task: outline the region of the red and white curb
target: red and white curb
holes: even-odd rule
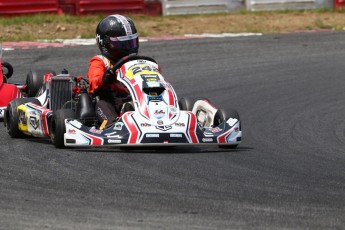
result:
[[[2,45],[3,50],[26,49],[38,48],[59,47],[73,46],[86,45],[95,45],[95,39],[93,38],[91,39],[57,39],[52,41],[48,40],[36,41],[32,41],[10,42],[3,42]],[[146,37],[140,38],[140,42],[158,41],[177,40],[185,39],[208,38],[216,38],[233,37],[256,36],[261,36],[261,33],[234,33],[212,34],[205,33],[203,34],[189,34],[178,36],[173,36],[151,37]]]

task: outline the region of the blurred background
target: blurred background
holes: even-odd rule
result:
[[[74,15],[97,14],[102,13],[107,14],[112,13],[154,15],[169,15],[192,14],[215,13],[240,11],[245,10],[249,11],[272,10],[294,10],[317,9],[342,9],[345,5],[345,0],[256,0],[102,0],[98,1],[92,0],[8,0],[0,0],[0,15],[17,15],[37,13],[51,13],[62,14],[62,13]]]

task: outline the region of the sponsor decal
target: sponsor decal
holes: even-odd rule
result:
[[[170,137],[175,138],[182,138],[182,134],[170,134]]]
[[[100,134],[104,131],[103,130],[99,130],[94,127],[92,127],[92,129],[91,127],[89,131],[92,133]]]
[[[110,134],[106,135],[108,134],[105,135],[109,138],[121,138],[121,136],[119,135],[108,135]]]
[[[148,96],[148,100],[149,102],[152,101],[162,101],[163,99],[164,98],[160,95],[161,96],[150,96],[152,95]]]
[[[187,125],[184,123],[175,123],[175,126],[180,127],[185,127]]]
[[[213,127],[215,128],[210,128],[210,131],[214,133],[217,133],[222,131],[223,130],[218,127]]]
[[[211,138],[202,138],[202,141],[205,142],[213,142],[213,139]]]
[[[98,107],[97,109],[97,113],[102,119],[103,120],[108,120],[107,116],[105,115],[102,109]]]
[[[159,134],[146,134],[146,137],[149,138],[159,138]]]
[[[112,136],[116,134],[118,132],[115,131],[115,132],[103,134],[108,137],[108,136]]]
[[[233,118],[229,118],[227,121],[227,123],[231,126],[235,125],[236,124],[238,120]]]
[[[155,110],[153,115],[158,119],[160,119],[165,116],[165,111],[163,110]]]
[[[102,40],[100,35],[98,34],[96,34],[96,39],[97,43],[99,43],[102,47],[103,44],[103,40]]]
[[[74,120],[71,120],[67,121],[67,123],[79,129],[83,126],[82,125],[79,121]]]
[[[76,130],[72,129],[69,129],[68,132],[70,134],[76,134]]]
[[[19,113],[19,123],[24,124],[22,125],[27,125],[27,122],[25,118],[26,116],[25,117],[25,112],[22,110],[20,110]]]
[[[166,131],[172,129],[172,126],[156,126],[157,129],[162,131]]]
[[[124,125],[124,123],[122,122],[117,122],[114,127],[113,130],[118,130],[118,131],[122,130],[122,129]]]
[[[140,126],[143,127],[151,127],[151,124],[145,123],[141,123]]]
[[[110,144],[114,143],[115,144],[119,144],[123,141],[119,140],[117,140],[109,139],[108,142]]]
[[[29,119],[30,125],[36,130],[37,129],[39,125],[39,121],[36,117],[30,116]]]

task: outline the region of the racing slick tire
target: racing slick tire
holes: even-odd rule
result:
[[[229,119],[230,118],[235,118],[240,121],[239,113],[236,110],[232,109],[228,110],[228,112],[227,112],[223,109],[218,109],[218,110],[215,115],[214,122],[213,126],[218,126],[223,122]],[[238,145],[219,145],[219,148],[228,149],[236,149]],[[241,130],[241,127],[240,128]]]
[[[44,75],[47,73],[53,73],[51,74],[55,75],[57,74],[53,71],[48,69],[40,69],[35,70],[33,69],[32,71],[31,69],[27,75],[26,80],[27,91],[28,97],[35,97],[40,89],[44,82]]]
[[[6,62],[2,62],[2,68],[4,79],[4,83],[7,83],[7,79],[9,79],[13,74],[13,67],[10,63]],[[6,71],[3,70],[6,69]]]
[[[4,124],[6,127],[9,135],[13,138],[19,138],[25,136],[23,135],[25,134],[20,131],[18,126],[19,122],[19,114],[17,108],[19,106],[25,103],[31,102],[38,105],[42,105],[38,99],[34,98],[18,98],[13,100],[7,105],[7,108],[5,114]]]
[[[188,111],[192,111],[194,105],[194,101],[187,97],[183,97],[179,99],[178,103],[180,110]]]
[[[76,112],[70,109],[59,109],[54,112],[50,122],[49,128],[50,136],[52,142],[56,148],[65,148],[64,141],[64,134],[66,131],[65,123],[65,119],[69,118],[74,119],[76,118]]]

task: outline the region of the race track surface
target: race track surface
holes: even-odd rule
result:
[[[156,41],[141,43],[141,54],[154,57],[161,65],[164,76],[174,87],[178,96],[188,96],[208,98],[218,106],[225,109],[236,108],[241,116],[243,131],[243,143],[235,150],[228,151],[214,147],[180,147],[172,149],[151,149],[127,151],[120,149],[76,149],[56,150],[48,139],[11,139],[1,123],[0,130],[0,229],[165,229],[345,229],[345,33],[327,33],[268,35],[258,37],[222,38],[167,41]],[[76,75],[86,75],[89,57],[98,52],[94,46],[77,46],[73,47],[5,51],[3,59],[14,65],[15,75],[11,82],[24,82],[26,74],[31,67],[39,68],[48,67],[58,72],[64,68]]]

